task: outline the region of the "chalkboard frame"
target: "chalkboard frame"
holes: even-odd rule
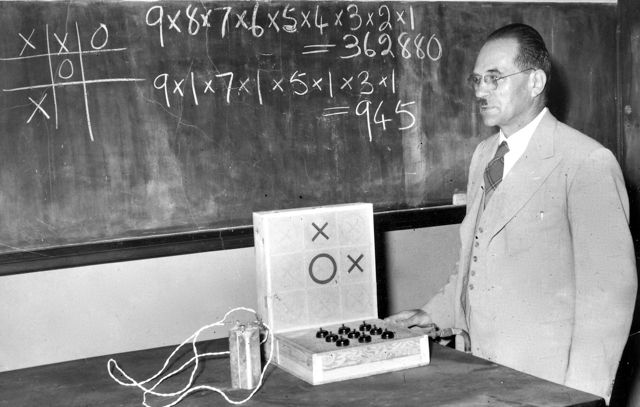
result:
[[[124,240],[101,242],[10,253],[0,255],[0,276],[100,264],[203,252],[253,247],[253,228],[250,224],[236,227],[184,233],[162,235]],[[464,217],[466,209],[465,205],[439,205],[412,209],[374,212],[374,226],[376,235],[391,231],[439,226],[460,223]]]

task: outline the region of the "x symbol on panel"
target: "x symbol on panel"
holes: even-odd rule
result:
[[[328,223],[329,222],[325,222],[325,224],[321,227],[320,227],[313,222],[312,223],[313,227],[318,231],[314,236],[311,241],[315,241],[316,238],[321,235],[325,237],[328,241],[329,240],[329,236],[322,231],[327,227]]]
[[[362,310],[368,308],[368,301],[366,301],[367,295],[363,292],[357,292],[353,291],[347,296],[348,306],[351,309],[357,309]],[[360,291],[362,290],[357,290]]]
[[[320,311],[323,311],[323,314],[332,314],[334,311],[334,302],[329,300],[325,298],[319,298],[318,301]]]
[[[361,272],[364,272],[363,268],[359,265],[359,262],[363,259],[364,255],[362,253],[358,258],[354,260],[350,255],[347,255],[348,259],[353,263],[351,267],[348,269],[348,273],[350,273],[353,269],[357,267]]]
[[[281,315],[290,317],[291,318],[286,318],[290,321],[294,321],[297,319],[299,312],[299,307],[295,307],[291,308],[283,301],[276,295],[275,294],[274,299],[279,301],[278,304],[279,310],[281,313]]]
[[[361,218],[357,217],[353,217],[355,218],[348,219],[344,222],[343,226],[344,228],[344,232],[354,236],[353,237],[357,237],[357,234],[361,234],[363,233],[362,228]]]
[[[289,242],[292,238],[291,233],[291,229],[285,228],[286,229],[281,229],[276,231],[274,240],[278,243],[289,243]]]

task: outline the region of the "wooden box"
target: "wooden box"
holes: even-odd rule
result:
[[[395,326],[390,326],[378,319],[377,310],[373,209],[371,204],[358,203],[266,212],[253,213],[257,274],[258,309],[263,319],[271,328],[274,334],[274,362],[283,369],[312,384],[319,384],[429,364],[428,336]],[[381,333],[369,335],[371,342],[361,342],[344,334],[342,339],[349,339],[349,345],[339,347],[337,342],[327,342],[325,337],[316,337],[320,329],[338,334],[343,325],[357,331],[364,321],[368,324],[392,332],[393,338],[383,339]]]

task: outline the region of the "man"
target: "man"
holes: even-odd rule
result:
[[[442,328],[453,327],[469,330],[472,354],[554,382],[602,396],[608,402],[617,367],[629,333],[637,286],[634,250],[628,226],[628,200],[620,168],[611,152],[592,139],[556,120],[546,107],[546,87],[550,72],[550,59],[543,40],[537,31],[523,24],[512,24],[492,33],[479,53],[470,82],[475,92],[483,122],[489,126],[497,126],[501,131],[480,143],[471,160],[467,193],[467,213],[460,227],[461,249],[458,272],[452,276],[446,287],[421,309],[401,312],[387,319],[408,326],[425,326],[432,322]]]

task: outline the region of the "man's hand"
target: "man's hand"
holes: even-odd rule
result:
[[[384,319],[385,321],[397,324],[408,328],[416,326],[422,328],[432,328],[434,325],[428,313],[421,309],[414,309],[412,310],[406,310],[390,316]]]

